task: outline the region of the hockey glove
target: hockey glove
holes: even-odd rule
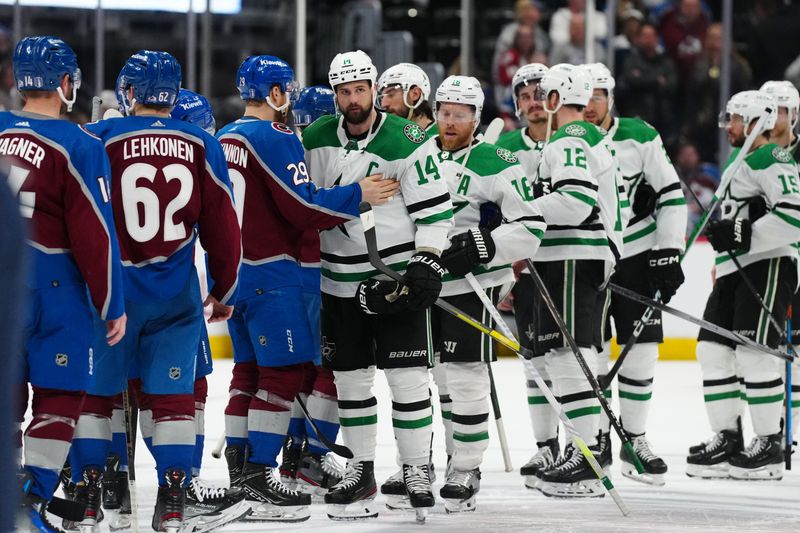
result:
[[[638,186],[634,195],[632,209],[634,216],[638,219],[643,218],[653,213],[656,207],[657,195],[654,189],[647,183],[642,180]]]
[[[493,202],[486,202],[480,205],[480,218],[479,227],[490,231],[498,227],[502,222],[502,214],[498,205]]]
[[[751,224],[755,223],[760,218],[767,214],[767,209],[766,200],[762,196],[758,196],[749,200],[747,204],[748,206],[748,218]]]
[[[550,185],[549,181],[545,183],[545,182],[541,180],[537,180],[532,186],[533,194],[534,199],[550,194],[551,190],[550,189]]]
[[[710,222],[706,234],[708,239],[715,251],[719,252],[732,251],[746,251],[750,250],[752,229],[750,220],[742,218],[728,219]]]
[[[664,249],[662,250],[653,250],[649,252],[649,281],[653,292],[660,291],[661,300],[665,303],[669,302],[685,279],[680,263],[680,252],[676,249]]]
[[[408,290],[398,282],[393,280],[386,280],[370,279],[360,283],[357,292],[357,298],[361,308],[364,313],[369,315],[380,314],[392,314],[408,310]]]
[[[442,286],[442,280],[445,270],[440,264],[440,259],[435,254],[428,252],[417,252],[409,262],[402,283],[409,289],[408,298],[408,310],[419,310],[431,307],[439,296]]]
[[[487,263],[493,259],[496,249],[490,231],[478,228],[473,228],[468,231],[454,236],[451,240],[451,245],[442,255],[442,264],[452,276],[463,277],[479,265]]]

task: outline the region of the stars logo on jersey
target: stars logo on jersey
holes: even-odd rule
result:
[[[792,157],[790,153],[779,147],[775,147],[772,152],[773,157],[778,161],[784,163],[789,163],[792,161]]]
[[[294,133],[293,132],[289,127],[282,123],[277,122],[273,122],[272,124],[272,128],[279,132],[290,135]]]
[[[518,160],[516,156],[510,151],[506,149],[502,148],[498,148],[496,153],[500,158],[509,163],[516,163]]]
[[[586,135],[587,131],[584,127],[578,124],[571,124],[566,127],[564,131],[567,135],[579,137]]]
[[[414,143],[419,144],[424,141],[425,137],[425,131],[421,127],[416,124],[408,124],[404,127],[403,132],[408,139]]]

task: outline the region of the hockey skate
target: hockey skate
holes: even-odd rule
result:
[[[224,453],[229,474],[230,486],[231,488],[240,487],[246,458],[246,449],[242,446],[226,446]]]
[[[16,518],[15,531],[25,531],[55,533],[65,533],[50,521],[47,515],[47,502],[46,501],[32,495],[26,495],[24,503],[20,506],[20,510]]]
[[[331,488],[324,497],[327,505],[327,515],[333,520],[355,520],[367,518],[374,518],[378,516],[378,508],[374,501],[377,490],[376,482],[374,476],[374,461],[362,461],[358,462],[348,462],[342,480]]]
[[[293,522],[305,521],[311,516],[308,507],[311,503],[310,495],[300,493],[288,488],[279,480],[277,469],[264,465],[249,463],[245,465],[241,481],[241,487],[245,494],[245,499],[253,511],[242,519],[246,521]]]
[[[453,513],[474,511],[476,507],[476,495],[480,489],[480,484],[481,474],[478,468],[472,470],[466,471],[451,470],[448,474],[444,485],[440,490],[440,496],[445,500],[445,509],[447,513]],[[550,448],[546,446],[547,453],[550,453]]]
[[[563,455],[551,469],[541,472],[541,492],[547,496],[567,498],[588,497],[604,497],[604,491],[602,483],[597,477],[586,459],[577,447],[571,443],[566,446]]]
[[[600,432],[598,435],[598,446],[599,450],[597,457],[598,462],[603,469],[606,470],[613,464],[612,444],[610,432]]]
[[[632,437],[632,443],[634,451],[644,467],[644,472],[639,474],[635,466],[631,461],[624,449],[620,449],[620,458],[622,462],[622,473],[625,477],[648,484],[662,487],[665,483],[664,477],[667,471],[667,465],[662,459],[653,453],[649,443],[644,434]]]
[[[296,490],[314,496],[324,496],[330,488],[339,483],[344,475],[344,467],[339,464],[330,452],[324,455],[319,455],[308,452],[300,459],[296,473]]]
[[[158,489],[157,498],[152,521],[152,527],[154,531],[159,531],[169,533],[179,533],[182,529],[184,519],[185,503],[185,492],[183,485],[185,478],[185,474],[182,470],[176,469],[168,469],[165,475],[166,485],[161,485]]]
[[[729,477],[729,459],[736,453],[741,451],[743,444],[736,430],[723,430],[712,437],[699,452],[688,456],[686,474],[690,477],[697,477],[705,479],[725,478]]]
[[[301,442],[299,446],[293,444],[293,440],[291,436],[287,436],[282,451],[282,460],[279,469],[281,482],[289,487],[294,489],[299,463],[304,453],[305,447],[305,441]]]
[[[64,465],[61,472],[59,477],[63,493],[65,498],[73,501],[76,487],[76,484],[71,481],[71,467],[69,461],[67,460]]]
[[[559,448],[558,437],[542,442],[537,443],[538,449],[537,451],[526,464],[521,467],[520,474],[525,478],[524,483],[527,488],[534,489],[539,489],[541,472],[551,468],[554,464],[559,452]]]
[[[62,525],[65,530],[70,531],[77,531],[83,533],[95,533],[99,531],[99,524],[103,519],[103,511],[101,507],[102,493],[102,482],[103,474],[101,469],[95,466],[91,466],[84,469],[82,483],[77,484],[75,489],[74,500],[86,506],[83,520],[79,522],[73,522],[68,520],[64,520]]]
[[[391,510],[408,510],[412,509],[403,479],[403,473],[402,469],[393,474],[382,484],[380,489],[382,494],[386,497],[386,507]],[[434,465],[431,460],[428,467],[430,482],[432,484],[436,481],[436,477]],[[448,466],[450,461],[450,456],[448,456]]]
[[[777,433],[772,435],[754,437],[748,447],[743,451],[732,455],[729,460],[730,467],[729,472],[730,477],[741,480],[780,480],[783,476],[784,460],[782,446],[782,433]]]
[[[109,529],[113,532],[130,530],[132,523],[130,496],[128,490],[128,472],[120,470],[120,461],[118,455],[111,454],[107,457],[105,470],[103,477],[103,507],[108,515]]]
[[[433,507],[435,503],[435,499],[431,489],[431,483],[428,471],[428,465],[416,466],[418,465],[403,465],[403,478],[411,507],[415,510],[417,522],[425,522],[429,508]]]
[[[250,513],[251,509],[244,499],[244,492],[239,488],[227,489],[214,486],[198,478],[193,478],[186,490],[186,500],[183,532],[193,532],[198,533],[212,530],[239,519]]]

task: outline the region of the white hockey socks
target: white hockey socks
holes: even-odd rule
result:
[[[784,396],[784,386],[777,359],[773,357],[746,346],[736,346],[736,359],[745,382],[746,398],[755,434],[759,436],[771,435],[779,432]]]
[[[455,445],[455,452],[452,457],[451,468],[460,471],[468,471],[479,467],[489,443],[488,425],[490,384],[487,364],[483,362],[450,362],[445,364],[450,395],[453,401],[453,437]]]
[[[432,430],[432,411],[430,398],[428,369],[424,367],[386,369],[384,370],[392,395],[392,423],[400,459],[403,464],[414,465],[428,465],[429,461]]]
[[[541,443],[558,436],[558,415],[547,402],[546,398],[534,380],[527,365],[523,365],[527,386],[527,399],[530,418],[534,436],[537,443]],[[554,388],[546,369],[545,356],[533,356],[531,361],[547,386]]]
[[[342,436],[344,444],[351,449],[354,455],[353,462],[368,461],[374,461],[377,431],[377,401],[372,392],[376,369],[375,365],[367,368],[350,371],[333,371],[338,395],[338,410]]]
[[[560,401],[567,415],[572,421],[580,435],[589,446],[596,445],[600,418],[601,408],[598,400],[595,396],[574,355],[568,347],[550,351],[546,356],[547,370],[558,392]],[[581,353],[590,369],[594,372],[597,357],[595,348],[581,348]]]
[[[447,456],[452,456],[455,448],[453,440],[452,407],[452,400],[450,396],[444,364],[440,362],[438,356],[435,358],[434,365],[430,371],[437,388],[442,421],[444,429],[445,448]]]
[[[733,349],[719,343],[707,341],[699,341],[697,346],[696,355],[702,369],[704,401],[709,421],[713,432],[717,433],[723,430],[735,430],[737,426],[737,418],[742,415],[743,407],[740,397],[740,390],[736,367],[736,357]]]
[[[640,435],[646,433],[646,424],[651,401],[655,368],[659,354],[658,343],[643,343],[634,345],[621,366],[618,377],[618,391],[620,402],[620,414],[623,427],[629,434]]]

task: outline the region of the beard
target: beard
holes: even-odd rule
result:
[[[740,148],[744,145],[745,139],[745,134],[741,133],[737,135],[732,134],[728,134],[731,146],[736,148]]]
[[[371,112],[371,106],[363,107],[364,108],[354,105],[352,105],[344,111],[344,116],[346,121],[351,124],[362,124],[368,119]]]
[[[440,135],[442,146],[446,151],[453,151],[466,146],[470,142],[472,135],[472,129],[464,133],[456,132],[456,135],[451,137],[446,135]]]

